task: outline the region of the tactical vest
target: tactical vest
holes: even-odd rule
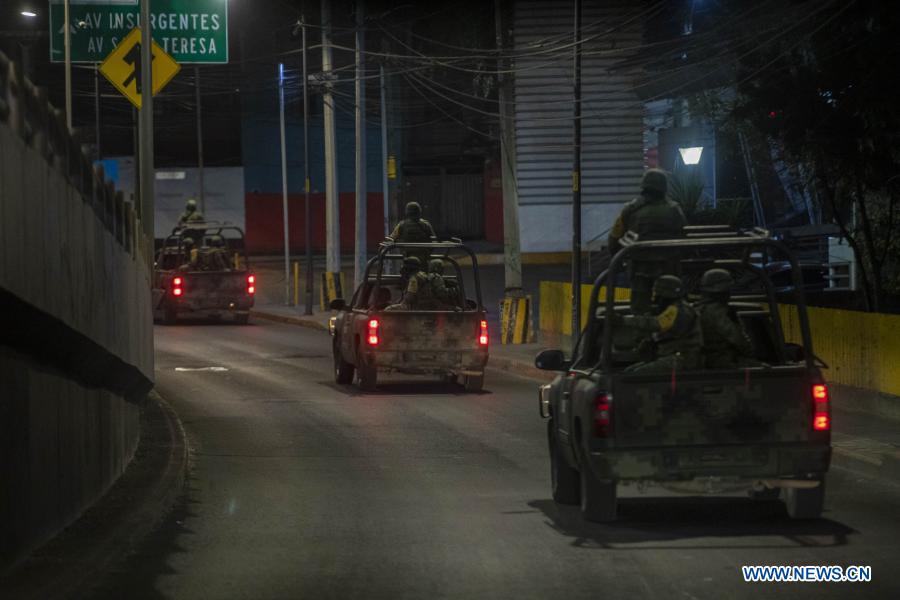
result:
[[[652,199],[642,195],[626,205],[624,209],[623,221],[627,231],[632,231],[638,234],[639,241],[681,238],[683,236],[684,216],[678,204],[668,199]]]
[[[676,305],[678,310],[675,320],[671,327],[666,331],[657,335],[656,339],[659,356],[665,356],[674,354],[678,352],[699,351],[703,343],[703,339],[700,321],[696,311],[687,302],[680,302]]]
[[[431,241],[431,231],[427,223],[422,220],[405,219],[398,225],[399,233],[395,242],[426,243]]]

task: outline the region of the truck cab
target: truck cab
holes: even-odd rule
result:
[[[539,413],[546,419],[553,497],[560,504],[580,504],[585,519],[602,522],[616,519],[617,486],[653,483],[685,494],[746,489],[756,498],[776,498],[782,494],[790,517],[815,518],[821,514],[830,455],[831,413],[827,385],[821,373],[822,364],[814,355],[803,293],[801,272],[791,251],[759,229],[749,233],[655,241],[633,241],[613,257],[609,267],[594,283],[586,325],[569,359],[559,350],[546,350],[536,357],[537,368],[560,372],[556,379],[539,389]],[[699,279],[708,268],[727,268],[741,284],[730,297],[729,307],[753,343],[754,362],[740,368],[676,370],[661,374],[630,372],[627,368],[638,361],[633,338],[622,331],[623,316],[631,313],[628,301],[616,301],[616,283],[623,281],[623,266],[644,249],[662,250],[671,259],[689,292],[688,300],[697,300]],[[764,263],[782,259],[793,265],[792,302],[777,296]],[[786,344],[781,312],[796,311],[801,344]]]

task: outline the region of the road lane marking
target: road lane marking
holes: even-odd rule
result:
[[[216,372],[225,372],[229,370],[224,367],[218,367],[214,366],[212,367],[199,367],[195,368],[177,367],[174,370],[177,372],[195,372],[199,371]]]

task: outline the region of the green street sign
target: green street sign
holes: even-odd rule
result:
[[[154,41],[181,64],[223,64],[228,62],[228,21],[227,0],[151,0],[151,20]],[[126,35],[140,23],[140,0],[70,0],[71,58],[75,63],[101,63]],[[64,0],[50,0],[50,56],[52,62],[64,62]]]

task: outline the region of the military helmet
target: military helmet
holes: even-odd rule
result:
[[[671,299],[681,299],[685,294],[683,283],[679,277],[672,275],[663,275],[656,279],[653,286],[653,295],[656,297]]]
[[[197,209],[197,201],[193,198],[189,198],[186,203],[186,209],[192,211]]]
[[[641,188],[644,191],[650,191],[664,195],[667,191],[667,174],[663,169],[651,168],[646,171],[642,177]]]
[[[700,291],[710,293],[720,293],[730,291],[734,284],[734,280],[729,271],[719,268],[715,268],[706,271],[703,275],[700,284]]]
[[[212,247],[224,247],[224,239],[219,235],[214,235],[209,237],[209,245]]]
[[[421,217],[422,211],[421,206],[416,202],[408,202],[405,207],[405,216],[408,218],[413,218],[417,219]]]
[[[442,260],[438,259],[431,259],[428,264],[428,269],[430,273],[443,274],[444,269],[444,265]]]
[[[187,247],[191,247],[195,245],[193,238],[189,237],[184,237],[182,241],[183,245]]]
[[[403,261],[403,269],[414,269],[417,271],[421,270],[421,261],[418,257],[412,256],[406,256]]]

